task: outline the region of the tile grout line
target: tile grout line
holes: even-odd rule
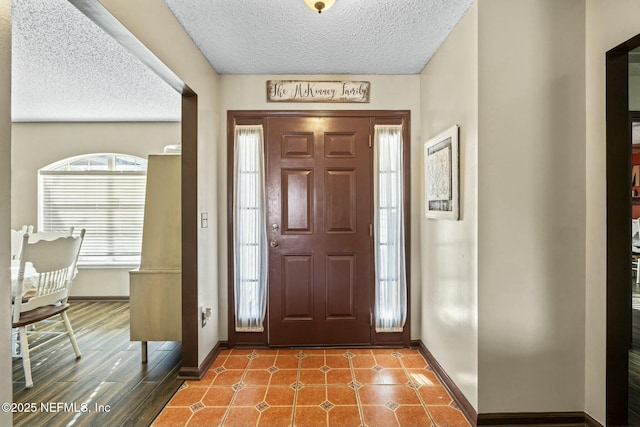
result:
[[[323,403],[328,401],[329,395],[328,397],[329,385],[327,380],[327,376],[326,372],[323,373],[324,377],[324,399]],[[329,426],[329,410],[325,410],[325,420],[326,426]],[[323,356],[322,354],[323,362],[323,366],[327,365],[326,364],[326,350],[323,350]]]
[[[255,425],[258,426],[262,417],[264,413],[270,406],[266,401],[266,398],[269,391],[272,374],[273,373],[269,373],[269,380],[266,384],[264,394],[261,401],[256,405],[259,405],[264,402],[268,407],[267,409],[263,410],[258,409],[255,404],[254,406],[259,412],[257,420]],[[254,347],[252,354],[254,354],[254,358],[250,358],[250,361],[246,369],[248,373],[250,366],[252,361],[260,356],[256,351]],[[257,387],[255,388],[260,388],[260,384],[258,384],[253,386]],[[251,387],[250,385],[246,387]],[[277,360],[277,355],[276,358]],[[275,364],[275,359],[274,362]]]
[[[230,411],[233,404],[239,392],[243,387],[234,388],[232,385],[234,389],[234,393],[226,409],[225,413],[220,422],[220,426],[224,426],[225,423]],[[247,355],[246,357],[250,359],[247,365],[244,369],[244,371],[238,383],[237,384],[243,385],[243,381],[245,377],[253,359]],[[228,358],[232,353],[226,356],[228,360]],[[254,351],[250,354],[255,354],[255,349]]]
[[[430,412],[427,406],[422,397],[416,388],[413,388],[413,389],[431,422],[433,427],[434,426],[438,426],[437,425]],[[412,383],[412,379],[409,372],[408,368],[407,368],[402,360],[402,357],[400,357],[399,360],[403,369],[404,370],[407,377]]]
[[[396,410],[397,408],[392,410],[393,414],[398,425],[399,426],[401,426],[401,423],[398,417]],[[374,359],[374,366],[379,366],[377,358],[376,354],[372,352],[372,355]],[[380,385],[384,388],[385,387],[396,384],[394,383],[388,384],[383,381]],[[387,401],[381,406],[386,406]],[[400,364],[400,358],[396,358],[398,361]],[[405,366],[401,362],[401,367]],[[397,404],[397,403],[394,399],[393,402]],[[392,368],[384,368],[387,369],[394,369]]]
[[[349,363],[352,380],[352,383],[354,387],[356,397],[356,401],[361,422],[361,426],[364,427],[366,426],[364,418],[363,410],[361,402],[359,395],[359,388],[357,385],[357,381],[355,375],[355,369],[353,366],[353,358],[349,358]],[[357,355],[353,356],[357,358]]]
[[[181,406],[179,407],[187,408],[191,410],[191,415],[189,416],[183,426],[187,426],[191,420],[195,415],[195,412],[190,407],[194,405],[188,405],[186,406]],[[151,423],[151,427],[155,426],[155,422],[169,405],[170,401],[169,400],[162,410]],[[211,388],[211,385],[201,388],[207,388],[201,399],[197,403],[205,404],[201,401]],[[220,426],[222,426],[227,413],[232,401],[233,403],[233,397],[227,408],[225,415],[221,421]],[[181,387],[177,390],[180,391],[183,386],[190,387],[185,380]],[[235,397],[235,390],[234,395]]]
[[[266,398],[268,394],[270,389],[272,389],[271,381],[273,376],[273,372],[269,372],[269,376],[270,374],[269,380],[266,385],[264,394],[263,399],[261,403],[263,402],[267,404],[270,409],[272,407],[266,402]],[[259,410],[259,413],[258,418],[256,422],[256,426],[260,424],[260,421],[265,411]],[[279,350],[275,350],[275,356],[274,361],[272,366],[275,366],[275,364],[277,360],[279,352]],[[255,353],[256,351],[255,349],[253,350],[256,355],[256,357],[259,357],[259,354]],[[259,385],[255,385],[255,387],[260,387]],[[247,370],[250,369],[248,365]],[[252,386],[247,386],[250,387]]]
[[[194,417],[195,413],[196,412],[190,411],[192,412],[191,414],[186,421],[184,425],[187,426],[193,417]]]
[[[220,422],[220,426],[224,426],[229,417],[231,408],[238,397],[240,390],[250,386],[245,385],[244,382],[252,365],[253,359],[259,357],[254,348],[249,355],[245,355],[248,361],[238,382],[233,386],[234,392],[230,401]],[[397,354],[392,354],[400,363],[402,369],[409,382],[403,384],[412,389],[417,396],[420,403],[429,418],[432,427],[438,427],[424,399],[418,391],[420,384],[413,381],[410,371],[404,362],[404,354],[399,353]],[[289,427],[295,427],[295,420],[297,408],[297,402],[301,385],[301,378],[303,359],[308,355],[301,349],[294,355],[298,358],[297,365],[296,376],[292,406],[292,410]],[[355,394],[360,421],[360,427],[368,427],[365,422],[363,406],[359,393],[359,389],[355,375],[355,366],[353,360],[358,355],[352,354],[348,358],[349,348],[343,354],[348,360],[351,381]],[[329,385],[327,381],[327,374],[325,371],[325,402],[328,398],[328,391]],[[327,361],[328,355],[325,349],[322,356],[323,358],[323,366],[328,366]],[[271,377],[270,376],[263,399],[265,401],[267,392],[271,386]],[[184,424],[187,425],[193,418],[196,412],[192,412]],[[325,421],[329,426],[329,411],[325,411]],[[371,352],[374,364],[378,365],[377,356]],[[207,391],[217,388],[212,383],[206,387]],[[258,425],[263,414],[261,411],[255,424]],[[278,350],[276,350],[274,365],[280,355]],[[397,414],[394,409],[393,413],[399,425],[400,421]],[[225,356],[228,358],[232,354]]]
[[[294,391],[293,407],[292,409],[291,422],[290,426],[293,427],[295,426],[295,418],[297,406],[297,402],[298,394],[300,387],[300,376],[301,372],[302,358],[298,358],[298,365],[296,375],[296,379]],[[296,356],[300,353],[297,353],[296,355]],[[299,350],[299,352],[301,351],[303,350]]]

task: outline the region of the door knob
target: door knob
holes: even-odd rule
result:
[[[278,240],[272,240],[270,241],[270,245],[273,249],[274,248],[278,247],[279,243]]]

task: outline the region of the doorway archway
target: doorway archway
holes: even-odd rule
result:
[[[640,47],[640,34],[606,52],[606,147],[607,235],[607,297],[606,387],[606,425],[628,425],[629,389],[628,371],[629,367],[628,352],[630,347],[631,325],[631,182],[631,142],[628,99],[629,83],[628,72],[628,57],[631,50]]]
[[[157,57],[102,5],[98,1],[68,0],[98,26],[122,45],[151,70],[182,96],[181,145],[181,175],[182,263],[182,366],[179,374],[185,378],[200,378],[204,373],[199,367],[198,342],[199,319],[198,296],[198,206],[197,193],[198,189],[197,148],[198,122],[197,118],[198,104],[197,94]]]

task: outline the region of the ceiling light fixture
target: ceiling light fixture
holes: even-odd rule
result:
[[[321,13],[324,11],[329,9],[335,2],[335,0],[326,0],[322,1],[310,0],[304,0],[308,7],[313,10],[319,12],[317,13]]]

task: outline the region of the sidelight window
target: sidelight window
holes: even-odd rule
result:
[[[403,195],[403,154],[402,125],[375,125],[374,176],[374,235],[375,257],[375,332],[401,332],[406,321],[407,309],[407,286],[406,282]]]
[[[263,130],[261,125],[235,126],[234,163],[234,203],[233,207],[234,269],[235,315],[235,330],[239,332],[262,332],[266,309],[267,257],[265,203],[265,187]]]

